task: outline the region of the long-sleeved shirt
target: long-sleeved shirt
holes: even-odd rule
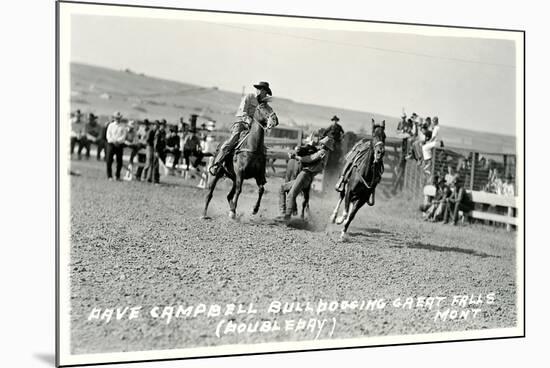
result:
[[[111,122],[107,128],[106,137],[108,143],[120,144],[125,143],[128,130],[128,128],[124,125],[115,121]]]
[[[197,151],[201,149],[200,144],[200,140],[196,135],[192,134],[188,134],[185,138],[183,142],[183,149],[186,151]]]
[[[90,139],[95,140],[99,138],[101,131],[101,127],[100,125],[96,123],[92,123],[88,122],[85,126],[85,132],[88,139]]]
[[[168,135],[166,139],[166,143],[167,147],[180,150],[180,137],[177,135],[173,133],[169,135]]]
[[[322,172],[326,165],[326,162],[329,156],[328,152],[325,148],[321,148],[316,152],[310,155],[304,156],[299,158],[303,165],[303,170],[310,173],[314,175]]]
[[[147,138],[149,130],[149,129],[144,126],[140,126],[137,131],[136,136],[136,143],[147,145]]]
[[[256,109],[259,103],[257,98],[255,94],[251,93],[244,96],[241,101],[238,109],[236,115],[241,120],[250,123],[253,118]]]
[[[336,123],[329,125],[329,127],[326,131],[324,135],[324,136],[328,136],[332,138],[335,142],[336,143],[340,143],[344,134],[344,131],[340,124]]]
[[[439,133],[440,128],[439,125],[437,125],[433,127],[431,137],[429,140],[431,142],[436,142],[440,140]]]
[[[163,154],[165,150],[166,146],[166,134],[165,130],[161,129],[157,129],[154,136],[154,151],[160,154]]]

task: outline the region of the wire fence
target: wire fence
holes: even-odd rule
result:
[[[446,148],[434,148],[433,157],[428,168],[412,160],[407,161],[404,178],[404,191],[414,197],[421,197],[425,185],[433,183],[434,178],[444,178],[448,174],[456,175],[464,189],[513,196],[517,194],[516,175],[516,155],[489,153],[444,147]]]

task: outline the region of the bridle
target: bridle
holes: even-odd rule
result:
[[[372,178],[370,186],[362,175],[359,175],[360,178],[363,184],[369,189],[373,189],[374,185],[375,177],[375,173],[373,173]],[[375,152],[375,148],[378,146],[384,146],[384,141],[380,140],[376,142],[372,148],[372,153],[374,156]],[[368,174],[370,168],[370,164],[365,171],[366,174]],[[374,158],[372,165],[373,166],[377,163],[376,159]],[[382,169],[383,171],[383,167],[382,165]]]
[[[276,115],[274,111],[270,111],[272,112],[268,114],[267,118],[263,119],[267,122],[270,119],[274,120],[273,119]],[[264,131],[268,130],[267,124],[265,126],[258,120],[256,120],[256,121],[263,130],[264,128]]]

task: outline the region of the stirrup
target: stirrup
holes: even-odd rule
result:
[[[342,179],[342,180],[337,183],[335,187],[335,190],[338,192],[343,192],[345,190],[346,182],[346,181]]]
[[[211,165],[208,170],[208,171],[212,176],[216,176],[218,172],[220,169],[220,164],[218,163]]]

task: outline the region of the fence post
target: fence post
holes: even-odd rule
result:
[[[301,128],[298,132],[297,142],[297,146],[301,146],[303,139],[303,131]]]
[[[471,152],[472,160],[470,178],[470,190],[474,190],[474,183],[475,167],[477,162],[478,154],[477,152]]]
[[[507,214],[509,218],[512,218],[513,216],[513,209],[512,207],[508,207],[508,212]],[[507,231],[511,231],[512,229],[512,225],[508,223],[506,225],[506,229]]]

